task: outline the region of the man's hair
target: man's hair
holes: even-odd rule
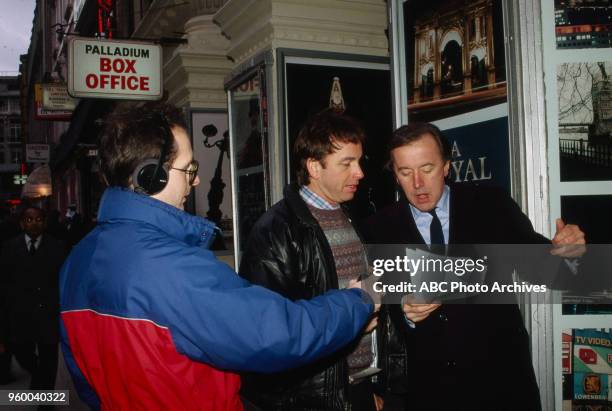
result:
[[[341,114],[330,109],[326,109],[310,117],[303,126],[298,134],[293,147],[294,160],[296,165],[296,176],[298,185],[302,186],[310,184],[310,178],[307,167],[307,160],[312,159],[320,161],[325,168],[324,157],[339,149],[337,142],[346,143],[363,144],[365,140],[365,132],[357,120],[349,116]]]
[[[441,132],[438,127],[430,123],[414,122],[400,127],[393,132],[388,147],[389,159],[387,165],[390,169],[392,166],[392,162],[391,153],[394,149],[408,145],[419,140],[428,134],[433,137],[438,147],[443,160],[446,161],[451,160],[452,156],[451,151],[451,147],[448,141]]]
[[[99,144],[100,173],[105,183],[110,186],[130,187],[131,177],[138,164],[147,159],[156,159],[160,157],[167,137],[174,139],[172,135],[166,137],[166,133],[171,131],[173,127],[187,128],[182,112],[174,106],[166,103],[148,103],[140,106],[133,103],[120,103],[110,115],[106,117],[104,127]],[[171,164],[176,155],[176,148],[174,142],[166,157],[166,162]]]

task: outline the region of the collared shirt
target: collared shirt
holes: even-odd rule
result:
[[[450,214],[449,210],[450,190],[449,186],[445,184],[441,197],[438,202],[435,209],[436,213],[441,224],[444,237],[445,244],[448,244],[449,240],[449,221]],[[433,217],[429,212],[424,212],[419,210],[410,203],[410,208],[416,225],[426,245],[431,243],[430,234],[430,227]]]
[[[441,197],[436,205],[435,211],[441,224],[444,237],[445,244],[448,244],[449,238],[449,218],[450,214],[449,210],[450,190],[449,185],[444,185],[443,191]],[[419,210],[410,203],[410,208],[418,230],[426,244],[430,244],[431,240],[430,227],[433,217],[429,212],[424,212]],[[416,324],[408,318],[405,313],[405,320],[410,328],[415,328]],[[402,298],[402,303],[405,304],[407,295]]]
[[[25,237],[26,247],[29,252],[30,246],[30,242],[31,244],[32,239],[28,234],[24,234]],[[42,235],[39,236],[39,237],[34,240],[34,246],[37,251],[39,247],[42,237]]]
[[[299,191],[300,195],[305,202],[310,205],[314,207],[319,209],[330,210],[335,210],[341,207],[339,204],[334,205],[330,203],[314,192],[305,186],[301,186]]]

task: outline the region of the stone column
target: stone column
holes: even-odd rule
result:
[[[221,33],[220,29],[214,24],[212,14],[195,16],[187,21],[185,25],[187,44],[177,47],[167,61],[164,67],[165,82],[166,88],[169,92],[168,100],[178,106],[188,106],[192,108],[226,108],[227,97],[224,88],[224,77],[230,72],[232,64],[226,57],[229,42]]]

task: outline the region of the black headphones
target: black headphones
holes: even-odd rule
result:
[[[135,169],[132,175],[132,182],[134,186],[134,191],[143,194],[149,195],[154,195],[162,191],[167,184],[169,176],[169,168],[166,164],[167,157],[171,150],[173,143],[173,137],[168,123],[164,115],[156,113],[154,119],[159,121],[159,126],[162,131],[164,139],[164,144],[159,159],[150,158],[142,161]]]

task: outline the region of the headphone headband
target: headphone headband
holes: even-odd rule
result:
[[[138,165],[134,171],[132,180],[134,187],[134,191],[144,194],[150,195],[154,195],[162,191],[167,184],[169,175],[168,168],[164,165],[172,148],[173,142],[173,136],[168,122],[165,116],[161,113],[153,113],[154,119],[158,121],[164,140],[160,155],[158,159],[150,158],[143,161]]]

